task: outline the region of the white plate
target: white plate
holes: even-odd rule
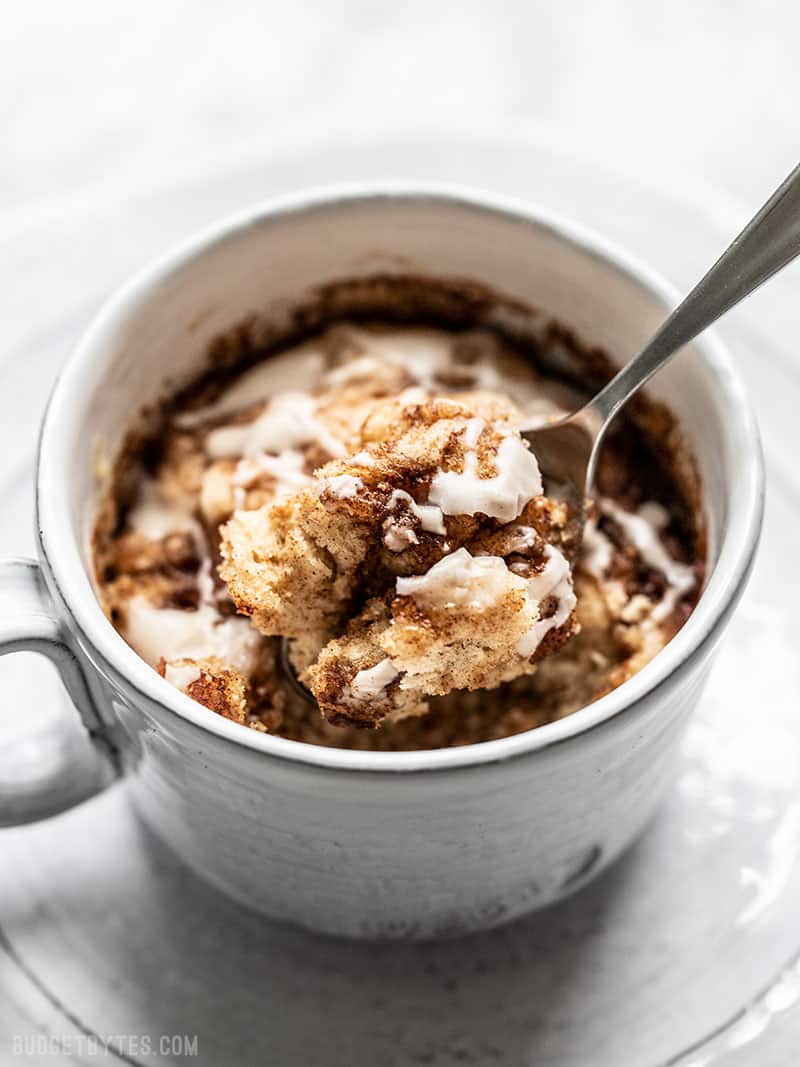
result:
[[[0,833],[0,1054],[14,1036],[58,1035],[76,1061],[88,1056],[86,1035],[115,1036],[113,1062],[188,1062],[159,1051],[159,1035],[198,1035],[196,1062],[210,1065],[535,1064],[539,1067],[655,1067],[669,1065],[783,1066],[800,1043],[800,856],[800,666],[795,650],[796,605],[800,602],[800,478],[794,458],[800,444],[800,366],[793,349],[800,327],[796,273],[787,273],[727,320],[724,330],[760,408],[770,480],[766,533],[754,579],[739,611],[687,739],[676,788],[646,838],[598,882],[561,906],[488,935],[432,946],[364,946],[316,939],[243,912],[192,877],[138,826],[122,787],[46,825]],[[252,200],[309,184],[372,177],[453,180],[546,203],[616,238],[686,289],[700,274],[745,218],[721,198],[631,176],[555,137],[507,131],[484,135],[419,134],[378,142],[299,149],[132,198],[106,197],[101,203],[46,207],[20,224],[0,224],[2,258],[15,268],[5,293],[0,391],[0,549],[31,552],[31,481],[36,425],[49,385],[71,342],[102,294],[148,256],[207,221]],[[6,730],[48,721],[58,701],[52,676],[33,659],[0,664]]]

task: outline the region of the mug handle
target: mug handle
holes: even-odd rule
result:
[[[101,791],[119,777],[121,772],[118,753],[109,741],[89,691],[84,671],[57,617],[38,563],[28,559],[0,559],[0,656],[21,651],[42,653],[54,663],[88,733],[91,745],[69,716],[63,716],[38,737],[14,736],[9,740],[0,739],[0,827],[20,825],[48,817],[69,809]]]

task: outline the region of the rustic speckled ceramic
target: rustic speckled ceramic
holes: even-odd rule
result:
[[[347,936],[422,938],[489,927],[563,896],[605,867],[643,828],[671,779],[678,742],[703,685],[711,656],[746,581],[761,527],[763,476],[757,431],[741,386],[719,344],[708,335],[661,374],[650,391],[675,409],[700,465],[710,528],[710,579],[697,608],[680,633],[645,669],[616,691],[565,720],[508,739],[434,752],[368,753],[315,748],[249,731],[209,712],[173,689],[139,659],[105,619],[92,592],[86,534],[95,503],[92,452],[98,439],[113,452],[133,412],[198,363],[208,340],[249,313],[280,309],[322,283],[350,276],[408,270],[478,279],[513,299],[535,303],[623,360],[649,335],[675,297],[659,279],[608,244],[543,210],[445,189],[385,187],[326,191],[267,204],[205,234],[142,273],[106,305],[84,336],[54,390],[41,435],[37,504],[40,563],[4,563],[0,572],[0,653],[32,648],[53,656],[94,741],[93,758],[80,757],[50,734],[46,749],[17,746],[17,786],[0,797],[3,824],[20,823],[65,809],[125,773],[144,818],[192,868],[233,896],[279,919]]]

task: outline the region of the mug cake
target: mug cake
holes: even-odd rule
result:
[[[250,728],[309,743],[352,748],[401,750],[468,744],[521,732],[572,713],[625,682],[655,656],[689,616],[703,582],[704,523],[678,427],[668,411],[642,398],[616,421],[601,451],[593,499],[586,503],[586,525],[562,485],[550,484],[519,429],[576,409],[597,377],[608,376],[603,357],[553,322],[535,340],[472,316],[429,310],[424,300],[404,309],[349,306],[336,315],[311,316],[283,340],[266,342],[254,323],[221,340],[212,363],[194,383],[182,384],[134,430],[119,461],[93,533],[96,582],[105,611],[128,643],[171,684],[210,710]],[[296,676],[315,699],[304,701],[281,664],[282,641]],[[565,371],[564,350],[586,367],[584,379]]]

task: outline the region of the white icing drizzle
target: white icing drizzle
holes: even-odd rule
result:
[[[573,588],[570,566],[563,554],[552,545],[546,545],[545,550],[547,561],[544,569],[527,580],[527,597],[530,604],[534,605],[538,614],[543,601],[554,596],[558,602],[556,610],[549,618],[539,618],[525,635],[517,643],[517,653],[527,660],[531,657],[547,634],[565,623],[574,609],[577,603]]]
[[[479,611],[492,607],[504,596],[516,589],[526,589],[525,580],[510,572],[502,558],[495,556],[472,556],[468,550],[462,547],[439,561],[423,575],[396,579],[396,592],[398,596],[410,596],[421,606],[436,610],[463,608]]]
[[[443,536],[447,533],[442,511],[439,507],[429,504],[419,504],[404,490],[396,490],[391,494],[387,507],[392,511],[404,505],[419,522],[422,529],[428,532]],[[383,523],[383,542],[390,551],[401,552],[410,546],[419,543],[419,538],[413,529],[398,522],[390,515]]]
[[[316,418],[316,401],[309,393],[289,391],[276,396],[253,422],[219,427],[207,435],[205,446],[207,454],[213,458],[248,457],[261,453],[277,454],[317,442],[331,455],[338,457],[346,454],[345,446]]]
[[[262,453],[239,461],[232,477],[236,506],[241,507],[244,503],[244,490],[251,487],[263,473],[275,479],[275,498],[281,497],[310,485],[313,481],[312,477],[304,473],[305,459],[301,452],[293,450],[285,450],[277,456],[270,456]]]
[[[429,391],[420,385],[415,385],[405,389],[397,395],[397,402],[402,405],[421,404],[428,400],[430,395]]]
[[[196,573],[201,603],[195,611],[156,607],[143,595],[133,596],[126,606],[127,617],[123,635],[137,653],[154,668],[160,660],[219,658],[245,675],[253,672],[262,638],[245,617],[221,617],[217,607],[211,560],[205,557]]]
[[[375,461],[373,456],[368,451],[361,451],[353,455],[352,461],[360,466],[366,467],[370,467],[374,466]]]
[[[343,499],[349,499],[355,496],[359,489],[363,488],[363,483],[360,478],[347,474],[342,474],[323,479],[319,484],[319,492],[327,491],[336,498]]]
[[[404,504],[419,521],[423,530],[440,535],[446,535],[446,528],[442,511],[438,506],[427,504],[418,504],[411,495],[402,490],[394,490],[390,498],[389,507],[393,509],[399,505]]]
[[[203,602],[196,611],[154,607],[144,596],[135,596],[128,603],[125,637],[138,654],[152,666],[156,667],[160,659],[172,660],[186,658],[199,660],[215,656],[246,674],[252,671],[260,637],[247,620],[239,617],[221,619],[215,607]]]
[[[405,371],[417,386],[412,395],[410,389],[401,395],[402,402],[419,402],[442,389],[442,383],[449,380],[455,370],[463,384],[459,387],[504,392],[517,396],[522,389],[526,406],[529,401],[536,406],[547,405],[548,412],[573,410],[578,404],[572,401],[560,406],[542,396],[542,383],[536,380],[504,375],[498,368],[493,350],[482,354],[473,362],[463,362],[453,358],[454,337],[448,331],[407,328],[374,332],[352,328],[350,332],[360,354],[325,374],[325,384],[340,386],[356,380],[372,377],[388,364]],[[448,385],[448,391],[453,391],[454,386]]]
[[[200,605],[195,611],[156,607],[143,595],[135,595],[127,604],[124,634],[129,643],[141,657],[155,668],[160,660],[201,659],[216,656],[246,673],[252,671],[260,637],[247,620],[240,617],[222,618],[217,610],[210,558],[202,558],[197,577],[200,594]],[[151,540],[159,540],[172,533],[187,531],[192,533],[199,548],[205,553],[205,541],[199,523],[177,503],[165,503],[158,495],[156,486],[145,481],[136,506],[128,514],[129,526]]]
[[[462,439],[464,444],[467,449],[474,450],[485,427],[485,421],[478,417],[472,417],[467,422],[462,434]]]
[[[176,426],[190,428],[210,419],[218,419],[259,402],[286,392],[297,390],[298,383],[306,383],[320,379],[326,360],[322,352],[313,342],[268,358],[242,374],[225,390],[215,402],[202,408],[177,414],[174,419]]]
[[[489,478],[481,478],[478,473],[478,455],[472,450],[465,452],[462,472],[438,471],[433,477],[428,499],[439,506],[445,515],[471,515],[481,513],[507,523],[517,517],[530,500],[542,492],[542,481],[536,458],[519,437],[509,436],[501,441],[495,456],[496,475]],[[472,440],[475,434],[475,427],[468,426],[464,440]],[[472,425],[479,420],[469,420]]]
[[[600,499],[599,508],[616,522],[629,542],[636,550],[644,563],[663,574],[668,584],[668,589],[662,599],[652,610],[651,617],[655,622],[663,621],[671,614],[680,598],[693,587],[695,580],[694,572],[690,566],[674,559],[668,552],[658,534],[668,520],[668,515],[660,505],[650,502],[641,506],[637,513],[627,512],[612,500]]]
[[[147,479],[142,482],[136,503],[127,514],[127,522],[131,529],[151,541],[158,541],[171,534],[183,532],[191,533],[198,544],[202,544],[202,531],[199,524],[188,509],[175,502],[166,502],[161,496],[156,485],[152,480]]]
[[[383,525],[383,543],[390,551],[398,553],[403,551],[412,545],[420,543],[414,530],[409,527],[402,526],[390,518],[386,518]]]
[[[323,378],[326,386],[340,387],[355,381],[374,378],[382,370],[382,362],[373,355],[362,355],[351,359],[328,371]]]
[[[360,670],[344,690],[343,695],[344,699],[358,703],[362,703],[377,699],[383,695],[390,684],[398,677],[400,672],[396,669],[389,658],[385,658],[371,668]]]
[[[638,515],[645,520],[656,530],[660,532],[669,524],[669,514],[666,508],[657,501],[646,501],[641,504],[638,509]]]
[[[453,359],[453,336],[446,331],[404,328],[375,332],[349,327],[355,354],[339,366],[326,370],[328,359],[323,342],[311,341],[266,359],[243,373],[212,403],[196,410],[177,413],[174,417],[175,426],[192,428],[210,420],[218,420],[239,410],[312,383],[338,387],[360,379],[371,379],[388,364],[404,370],[418,386],[402,395],[404,403],[419,402],[440,389],[442,383],[455,369],[467,387],[507,393],[516,398],[527,419],[538,413],[548,416],[572,410],[579,404],[577,395],[549,381],[502,373],[491,354],[483,355],[470,364]]]
[[[179,665],[167,663],[165,669],[165,678],[167,682],[182,692],[186,692],[189,686],[200,679],[201,675],[201,669],[194,664],[183,664]]]
[[[452,336],[445,331],[407,328],[399,330],[380,332],[357,331],[357,335],[374,360],[379,363],[389,363],[400,367],[425,388],[434,388],[436,375],[452,367]]]
[[[581,552],[581,564],[584,570],[597,579],[602,579],[612,560],[613,554],[613,546],[611,541],[598,527],[596,521],[590,519],[585,522]]]
[[[507,545],[506,554],[510,554],[516,552],[523,552],[535,546],[538,540],[538,536],[536,532],[532,527],[524,525],[516,525],[508,530],[509,538]]]

